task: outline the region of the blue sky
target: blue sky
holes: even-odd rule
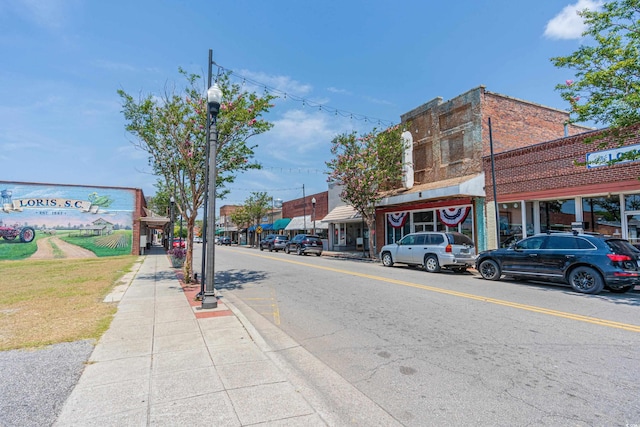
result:
[[[445,101],[482,84],[491,91],[561,109],[568,108],[553,86],[573,77],[569,71],[556,69],[548,58],[567,54],[579,47],[582,26],[574,10],[597,7],[597,2],[586,0],[546,0],[540,3],[509,0],[407,1],[351,0],[308,2],[289,0],[258,1],[146,0],[2,0],[0,10],[0,180],[142,188],[146,195],[154,195],[156,178],[150,174],[146,153],[136,150],[125,130],[118,88],[133,95],[162,92],[167,85],[182,85],[178,67],[206,75],[208,50],[213,48],[214,62],[253,82],[352,114],[344,117],[290,99],[277,99],[267,118],[275,124],[273,130],[249,141],[258,145],[256,158],[266,169],[242,174],[231,187],[231,195],[216,204],[241,204],[252,191],[264,191],[285,201],[302,196],[303,184],[307,195],[326,190],[325,161],[330,158],[330,140],[337,134],[352,130],[367,132],[379,122],[398,123],[402,114],[440,95]]]

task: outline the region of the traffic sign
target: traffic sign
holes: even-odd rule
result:
[[[257,234],[261,234],[263,230],[261,226],[258,226],[256,229]]]

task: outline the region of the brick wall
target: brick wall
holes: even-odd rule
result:
[[[310,195],[301,198],[289,201],[283,202],[282,209],[282,218],[292,218],[302,216],[306,213],[306,215],[312,215],[313,208],[312,199],[316,198],[315,217],[316,221],[320,220],[328,214],[328,191]]]
[[[592,136],[598,132],[589,132],[569,137],[558,139],[503,153],[494,156],[498,198],[502,200],[508,200],[509,196],[535,193],[553,195],[560,195],[559,189],[569,193],[579,194],[576,189],[580,187],[591,187],[593,191],[623,190],[622,184],[640,189],[640,162],[624,163],[587,169],[587,167],[576,165],[575,162],[584,162],[587,153],[601,150],[597,143],[585,143],[585,137]],[[493,200],[491,166],[490,155],[483,158],[486,180],[487,200]],[[624,145],[639,144],[640,138],[636,131],[636,136],[626,141]],[[605,148],[616,148],[617,144],[609,141]]]
[[[570,118],[567,112],[487,91],[482,85],[443,103],[442,98],[436,98],[402,115],[401,119],[403,123],[411,123],[409,129],[413,138],[414,180],[416,185],[479,173],[483,170],[482,157],[490,153],[490,146],[488,118],[492,119],[492,133],[495,153],[506,151],[564,137],[565,131],[565,122]],[[571,125],[567,127],[569,135],[581,133],[589,128]]]
[[[564,137],[565,133],[565,122],[570,118],[567,112],[487,91],[484,91],[482,104],[483,152],[485,156],[490,154],[490,147],[488,118],[491,118],[494,153],[502,152]],[[570,125],[567,127],[568,135],[575,135],[591,129],[580,126]]]

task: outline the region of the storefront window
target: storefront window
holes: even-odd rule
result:
[[[625,195],[625,210],[628,211],[640,211],[640,194],[628,194],[630,195]]]
[[[433,209],[428,211],[414,212],[413,215],[413,220],[414,232],[433,231],[434,227],[434,213]]]
[[[390,244],[394,243],[398,241],[405,235],[410,233],[411,227],[410,229],[411,224],[408,218],[409,213],[407,212],[403,214],[407,216],[406,218],[402,216],[402,214],[387,214],[386,229],[386,240],[385,244]]]
[[[541,232],[554,231],[571,231],[571,223],[576,221],[575,199],[566,199],[564,200],[557,200],[540,202],[540,222]]]
[[[511,202],[509,203],[499,203],[500,247],[508,247],[513,243],[523,238],[522,213],[522,207],[520,202]]]
[[[620,234],[621,225],[620,204],[620,200],[618,195],[614,195],[610,197],[584,198],[582,202],[583,206],[583,210],[584,230],[609,235]]]

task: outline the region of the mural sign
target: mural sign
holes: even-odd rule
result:
[[[117,188],[15,183],[0,181],[0,250],[0,259],[15,259],[8,245],[20,243],[29,245],[32,240],[50,239],[42,246],[65,247],[69,244],[78,246],[90,252],[95,256],[102,256],[128,254],[131,250],[133,219],[135,208],[135,190]],[[40,244],[33,249],[34,253],[40,250]]]

